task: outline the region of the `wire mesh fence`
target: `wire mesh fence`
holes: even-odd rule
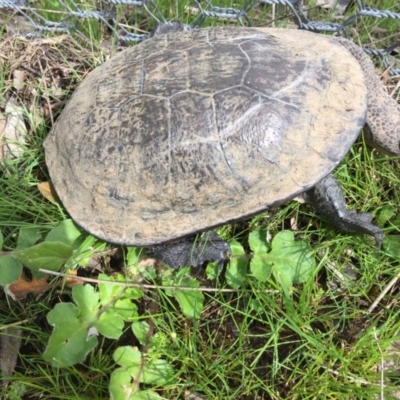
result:
[[[25,20],[25,29],[19,33],[29,37],[42,36],[49,33],[64,33],[86,35],[93,27],[94,21],[100,29],[105,29],[121,43],[138,42],[148,38],[147,28],[152,26],[156,23],[167,23],[171,20],[170,11],[166,12],[155,0],[106,0],[102,2],[69,0],[60,0],[51,8],[44,2],[30,2],[26,0],[0,0],[0,11],[12,12]],[[246,26],[267,26],[284,17],[289,17],[299,28],[317,32],[334,32],[341,35],[346,35],[347,30],[355,25],[364,18],[386,18],[400,21],[400,13],[392,10],[386,10],[368,7],[363,0],[356,0],[352,5],[350,1],[317,1],[317,5],[329,8],[331,14],[337,22],[312,20],[308,16],[308,12],[312,7],[299,0],[245,0],[235,3],[235,7],[223,7],[215,4],[217,0],[194,0],[185,2],[171,2],[169,9],[176,8],[183,18],[191,22],[186,24],[186,29],[191,29],[206,25],[213,24],[213,20],[225,20]],[[387,55],[399,45],[400,41],[391,44],[389,48],[379,50],[365,48],[366,51],[382,59],[384,67],[389,69],[392,75],[400,75],[400,69],[392,68]],[[352,11],[343,17],[340,11],[350,7]]]
[[[134,15],[141,14],[141,20],[147,19],[157,23],[170,21],[169,15],[159,7],[154,0],[107,0],[94,5],[92,1],[59,0],[54,8],[35,6],[26,0],[0,0],[0,10],[9,10],[23,17],[30,25],[30,29],[25,36],[39,36],[49,32],[64,33],[83,32],[82,25],[89,21],[97,21],[111,32],[121,42],[136,42],[144,40],[148,37],[148,33],[141,33]],[[319,21],[308,19],[307,12],[311,7],[299,0],[244,0],[235,7],[223,7],[215,5],[216,0],[193,0],[191,4],[187,2],[183,2],[185,18],[189,13],[194,17],[187,29],[198,27],[205,23],[205,19],[228,19],[242,25],[250,26],[255,24],[265,26],[271,24],[270,13],[264,12],[267,7],[273,8],[275,21],[284,15],[292,18],[299,28],[318,32],[323,31],[335,32],[345,34],[346,29],[352,26],[359,20],[366,17],[395,19],[400,21],[400,13],[389,10],[383,10],[366,6],[363,0],[357,0],[352,7],[352,12],[343,17],[340,22]],[[332,10],[331,14],[338,16],[351,2],[343,0],[336,2],[320,0],[316,5],[327,6]],[[381,56],[385,60],[385,51],[380,52],[374,51],[374,54]],[[179,2],[174,2],[174,6],[179,7]],[[400,70],[395,70],[391,72],[398,74]]]

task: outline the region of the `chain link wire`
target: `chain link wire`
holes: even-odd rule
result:
[[[155,23],[166,23],[171,22],[163,14],[154,0],[103,0],[101,9],[89,9],[90,2],[73,0],[58,0],[59,7],[58,11],[44,10],[31,6],[28,0],[0,0],[0,10],[10,10],[26,19],[31,27],[30,31],[23,34],[27,37],[40,37],[49,32],[54,33],[77,33],[84,34],[81,28],[85,22],[96,21],[103,25],[114,35],[120,43],[139,42],[148,38],[149,34],[133,32],[125,21],[130,21],[130,16],[139,10],[142,17]],[[219,19],[228,19],[244,26],[252,26],[251,11],[266,5],[285,7],[299,28],[317,32],[326,31],[346,36],[346,28],[353,25],[363,17],[400,19],[400,14],[389,10],[376,9],[365,6],[364,0],[356,0],[353,14],[345,18],[342,23],[309,20],[300,0],[245,0],[240,8],[230,7],[222,7],[214,5],[212,0],[194,0],[187,3],[193,5],[189,10],[197,14],[197,19],[190,25],[186,25],[187,29],[197,28],[204,24],[205,20],[210,18]],[[400,41],[386,49],[380,50],[365,48],[366,53],[379,57],[391,75],[400,75],[400,69],[392,68],[388,56],[394,48],[400,46]],[[122,23],[119,16],[123,12],[125,19]]]

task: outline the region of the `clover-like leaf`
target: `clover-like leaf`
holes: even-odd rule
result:
[[[293,232],[289,231],[282,231],[276,235],[271,244],[271,252],[264,254],[258,252],[254,254],[251,265],[251,270],[254,276],[261,281],[266,280],[271,272],[275,278],[280,284],[287,295],[291,294],[292,284],[305,282],[310,276],[315,266],[315,260],[313,256],[311,247],[305,242],[299,240],[295,241]]]

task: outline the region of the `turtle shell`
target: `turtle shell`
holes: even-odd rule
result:
[[[365,122],[367,106],[367,93],[361,68],[350,53],[333,39],[299,30],[217,27],[156,36],[111,58],[88,75],[73,94],[45,142],[46,160],[52,181],[61,200],[73,219],[91,234],[114,243],[138,246],[162,243],[246,217],[288,200],[308,189],[325,176],[340,162],[355,140]]]

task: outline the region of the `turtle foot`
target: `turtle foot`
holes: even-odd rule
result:
[[[369,213],[358,213],[353,210],[347,210],[345,201],[342,190],[331,174],[329,174],[311,189],[305,193],[305,197],[306,201],[313,205],[316,211],[327,218],[334,225],[340,230],[344,232],[359,233],[363,233],[374,236],[377,248],[381,247],[383,239],[383,233],[381,229],[372,223],[373,216]]]
[[[223,266],[224,261],[231,253],[230,248],[228,243],[220,238],[214,231],[210,231],[202,234],[203,235],[197,235],[182,239],[176,242],[151,246],[146,248],[147,254],[169,265],[170,267],[175,268],[188,265],[195,267],[201,267],[207,262],[219,262]]]

